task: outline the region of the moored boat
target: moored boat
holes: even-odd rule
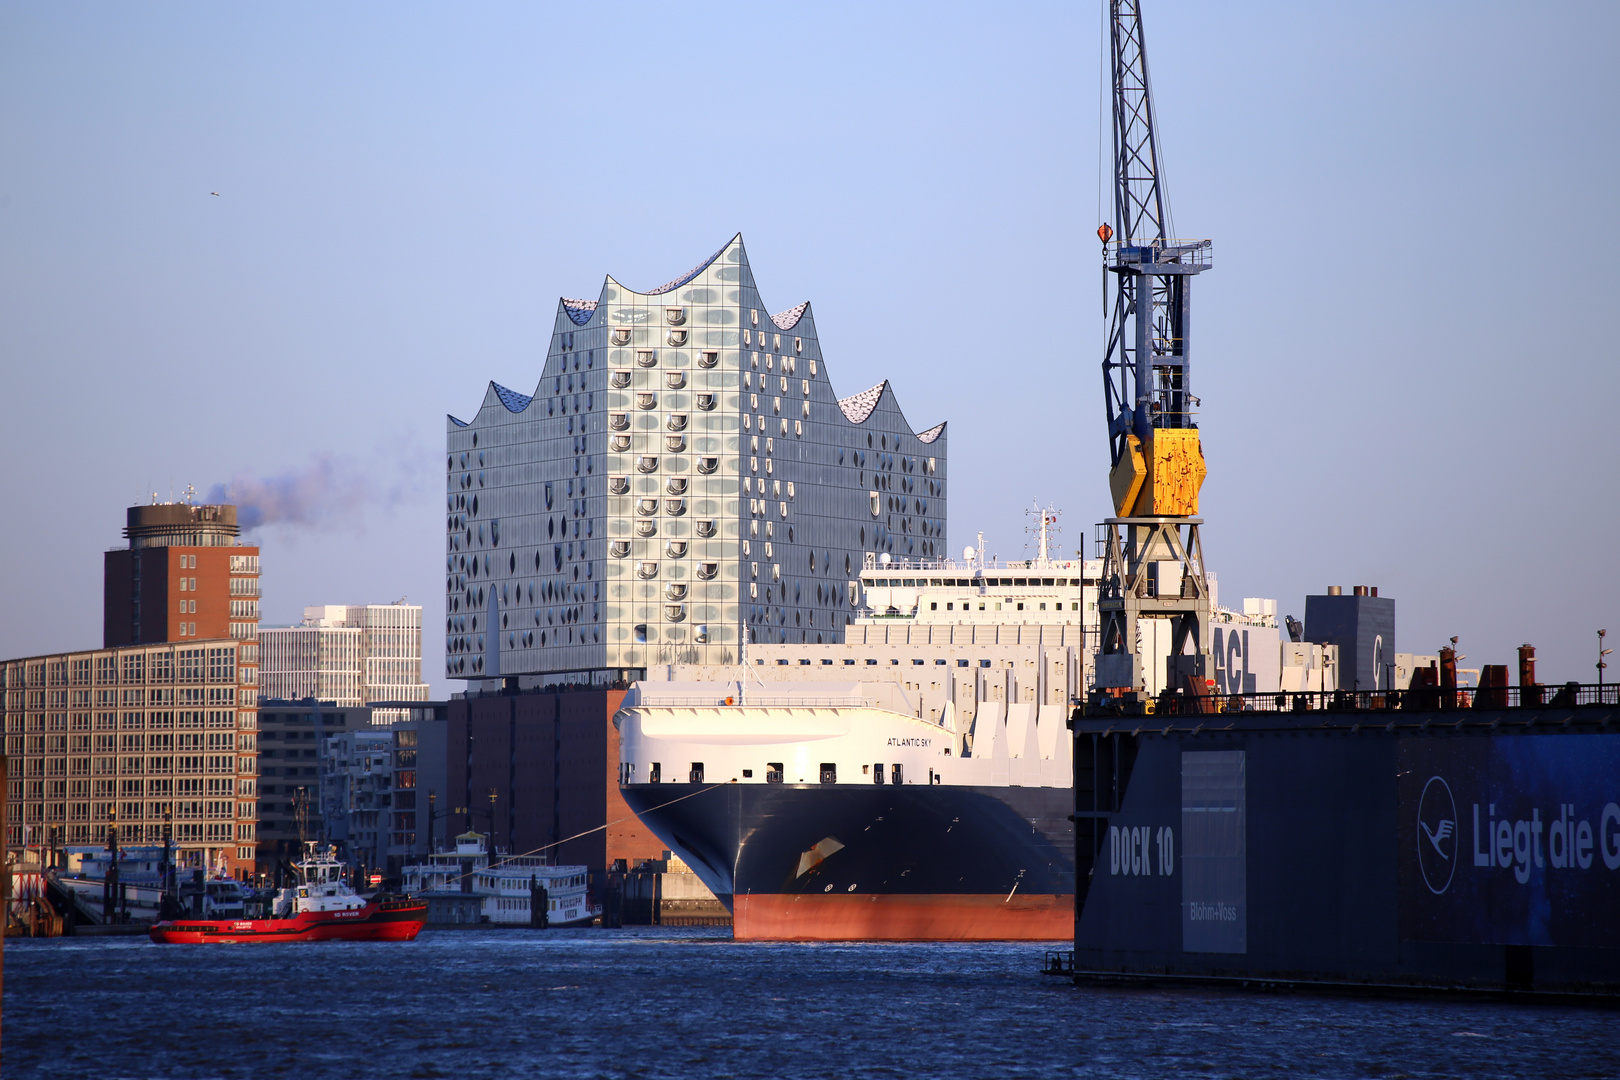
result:
[[[342,866],[329,848],[319,850],[309,843],[305,859],[295,865],[301,881],[278,891],[266,918],[185,918],[156,923],[149,932],[152,942],[189,944],[210,943],[230,944],[287,941],[413,941],[426,922],[427,905],[424,901],[400,898],[365,898],[355,893],[344,878]]]
[[[593,902],[589,890],[589,868],[584,865],[555,865],[543,854],[512,855],[500,849],[491,856],[486,836],[470,831],[457,836],[454,849],[433,851],[424,862],[405,866],[402,873],[404,892],[428,904],[433,923],[471,921],[497,925],[552,927],[588,925],[602,914],[601,904]],[[476,903],[476,916],[465,909]]]

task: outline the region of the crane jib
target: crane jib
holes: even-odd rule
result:
[[[1139,0],[1109,0],[1112,102],[1113,222],[1099,227],[1105,274],[1113,274],[1112,305],[1105,311],[1109,326],[1103,369],[1114,517],[1103,523],[1104,563],[1098,600],[1102,647],[1097,657],[1095,693],[1115,695],[1145,692],[1142,659],[1136,650],[1139,618],[1159,618],[1171,621],[1171,650],[1165,670],[1174,693],[1207,694],[1206,677],[1213,670],[1206,641],[1210,601],[1199,532],[1199,495],[1205,475],[1191,376],[1191,279],[1212,265],[1212,241],[1175,238],[1161,173],[1162,165]]]

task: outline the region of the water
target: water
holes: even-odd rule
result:
[[[643,928],[618,931],[427,931],[413,944],[341,943],[204,947],[154,946],[139,938],[11,940],[5,950],[3,1058],[6,1077],[302,1077],[847,1077],[1244,1077],[1620,1077],[1620,1026],[1615,1013],[1595,1009],[1191,991],[1091,990],[1039,975],[1042,947],[1015,944],[823,945],[734,943],[727,930]]]

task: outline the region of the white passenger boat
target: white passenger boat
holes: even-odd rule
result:
[[[431,900],[437,897],[473,896],[480,899],[480,922],[524,926],[538,925],[531,903],[543,888],[545,895],[545,924],[553,927],[588,924],[601,914],[601,906],[590,901],[588,867],[581,865],[552,865],[544,855],[511,855],[497,849],[492,860],[485,835],[473,831],[457,835],[455,848],[437,850],[424,862],[403,867],[403,888],[408,895]]]

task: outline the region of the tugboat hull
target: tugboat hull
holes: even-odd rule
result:
[[[386,901],[350,911],[308,912],[286,919],[180,920],[161,922],[151,928],[149,935],[153,943],[196,944],[238,944],[280,942],[347,941],[413,941],[426,922],[427,904],[419,901]]]

